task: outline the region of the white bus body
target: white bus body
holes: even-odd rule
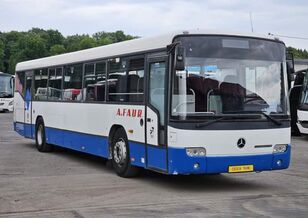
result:
[[[14,83],[14,76],[9,74],[1,73],[0,71],[0,111],[13,111],[13,107]]]
[[[286,169],[290,161],[290,124],[286,85],[285,44],[267,36],[199,31],[179,32],[157,37],[138,39],[61,55],[19,63],[16,68],[16,81],[14,122],[15,130],[25,137],[35,139],[38,149],[44,151],[50,150],[50,144],[75,150],[111,159],[116,172],[121,176],[132,176],[138,167],[149,169],[168,174],[203,174],[245,172]],[[185,70],[175,70],[175,60],[185,59]],[[179,56],[180,46],[185,57]]]

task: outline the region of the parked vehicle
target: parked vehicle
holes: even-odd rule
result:
[[[198,30],[179,32],[151,38],[138,39],[56,56],[19,63],[16,67],[16,82],[14,124],[16,131],[25,137],[35,139],[37,148],[41,152],[51,151],[54,145],[63,147],[111,159],[116,173],[124,178],[135,175],[140,167],[166,174],[205,174],[251,172],[285,169],[289,167],[291,146],[290,141],[290,120],[287,88],[286,49],[284,42],[272,37],[249,34],[220,33]],[[36,92],[37,96],[45,95],[46,98],[34,98]]]

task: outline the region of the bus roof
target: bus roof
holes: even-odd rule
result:
[[[16,64],[16,71],[22,71],[35,69],[55,66],[59,66],[68,64],[107,58],[146,51],[162,49],[171,44],[175,36],[182,35],[198,34],[203,35],[214,35],[237,36],[254,37],[256,38],[278,40],[272,36],[266,35],[262,35],[250,33],[242,33],[226,32],[203,30],[191,30],[187,31],[178,31],[158,36],[141,38],[130,40],[112,44],[78,51],[69,53],[27,61]]]
[[[13,75],[1,72],[0,71],[0,76],[7,76],[12,77]]]

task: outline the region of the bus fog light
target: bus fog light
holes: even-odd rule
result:
[[[282,164],[282,160],[277,160],[276,164],[279,166],[283,165]]]
[[[206,154],[206,150],[207,149],[203,148],[199,147],[201,148],[186,148],[186,154],[191,157],[198,157],[205,156]]]
[[[285,144],[278,144],[276,145],[275,145],[273,149],[273,153],[282,153],[286,151],[287,149],[287,145]]]
[[[195,163],[193,166],[194,169],[196,170],[200,168],[200,164],[199,163]]]

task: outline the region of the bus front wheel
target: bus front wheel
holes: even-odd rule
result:
[[[41,152],[48,152],[52,151],[52,145],[46,143],[46,138],[44,122],[43,123],[42,119],[39,119],[36,126],[36,148]]]
[[[116,131],[116,132],[113,138],[112,143],[112,147],[111,151],[112,153],[112,164],[114,169],[119,176],[127,178],[136,176],[137,175],[139,170],[138,168],[131,165],[130,158],[130,154],[129,150],[128,141],[125,130],[121,128]]]

